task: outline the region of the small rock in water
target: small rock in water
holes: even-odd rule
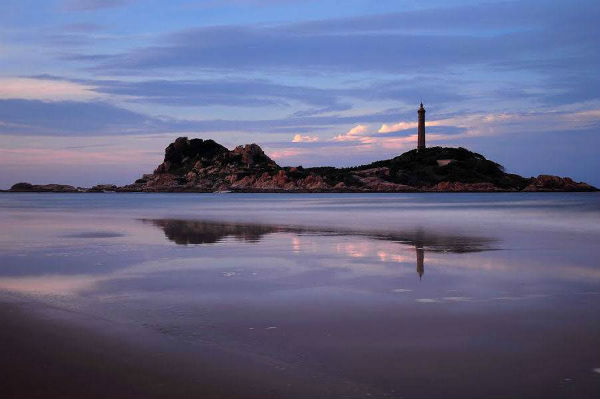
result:
[[[393,289],[392,292],[399,293],[412,292],[412,290],[410,289],[396,288],[398,289]]]

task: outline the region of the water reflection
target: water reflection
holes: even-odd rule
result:
[[[281,196],[255,198],[222,196],[106,196],[118,210],[88,211],[89,197],[72,197],[86,212],[37,211],[4,218],[7,229],[0,232],[0,294],[16,292],[16,298],[37,298],[82,319],[90,320],[89,329],[105,329],[94,320],[106,320],[137,341],[146,330],[176,344],[176,351],[220,365],[216,356],[207,356],[203,343],[262,359],[293,374],[295,369],[310,375],[332,376],[340,387],[348,380],[366,384],[374,397],[441,397],[484,397],[493,391],[497,397],[592,397],[598,390],[595,369],[600,367],[600,357],[592,348],[600,348],[600,276],[597,229],[580,231],[579,213],[518,211],[516,205],[495,208],[501,195],[489,195],[488,210],[475,212],[472,200],[461,202],[462,195],[435,196],[435,201],[448,200],[435,210],[433,197],[412,196],[408,206],[400,196],[366,196],[358,207],[352,195],[323,199],[293,196],[283,205]],[[246,372],[227,381],[240,381],[264,367],[251,367],[244,356],[235,362]],[[567,220],[572,224],[564,231],[548,231],[546,221]],[[142,359],[164,360],[162,349],[154,345]],[[48,196],[39,196],[40,209],[47,209]],[[283,377],[281,381],[300,387],[298,380]],[[239,223],[250,217],[265,223]],[[429,201],[426,211],[418,201]],[[507,195],[510,201],[526,197]],[[229,205],[214,211],[225,200]],[[333,398],[337,391],[323,391]],[[481,228],[464,227],[470,222]],[[153,198],[153,207],[143,204]],[[204,371],[193,365],[188,370]]]
[[[416,270],[420,279],[424,276],[425,251],[463,253],[487,251],[497,249],[492,245],[497,241],[488,237],[431,233],[421,229],[412,231],[401,232],[366,232],[338,229],[326,229],[279,225],[228,223],[200,220],[162,219],[141,219],[145,223],[149,223],[163,230],[167,239],[179,245],[202,244],[211,244],[220,242],[230,238],[245,242],[258,243],[266,236],[270,234],[292,233],[296,235],[349,236],[355,236],[364,237],[376,240],[383,240],[414,247],[416,252]],[[292,251],[299,252],[299,239],[295,236],[292,242]]]
[[[420,278],[421,280],[424,273],[424,249],[422,248],[416,247],[417,272]]]
[[[273,233],[282,232],[283,230],[275,226],[261,225],[252,225],[234,224],[200,221],[191,221],[171,219],[160,219],[156,220],[142,220],[161,228],[168,239],[180,245],[197,244],[210,244],[222,241],[228,237],[233,237],[241,241],[255,242],[259,242],[264,235]]]

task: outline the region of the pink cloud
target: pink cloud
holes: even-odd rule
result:
[[[100,95],[94,91],[93,87],[72,82],[48,79],[26,78],[12,77],[14,78],[0,78],[0,99],[23,99],[32,100],[55,101],[76,100],[85,101],[100,97]]]
[[[46,165],[88,165],[113,164],[117,163],[126,164],[136,164],[147,159],[147,151],[113,150],[104,152],[98,151],[65,150],[63,149],[0,149],[0,164],[9,164]]]
[[[305,142],[317,142],[319,139],[319,137],[317,136],[303,135],[297,134],[293,136],[292,142],[296,143]]]
[[[333,141],[343,142],[348,141],[357,141],[362,142],[370,140],[367,135],[368,125],[359,124],[355,126],[345,133],[337,135],[333,139]]]
[[[283,149],[279,149],[268,153],[267,155],[273,159],[276,160],[287,159],[285,158],[295,157],[301,155],[305,153],[305,151],[298,149],[289,148],[285,148]]]
[[[416,129],[417,127],[417,122],[409,122],[401,121],[401,122],[390,124],[382,124],[378,131],[378,133],[389,133],[396,132],[402,130],[406,130],[412,128]]]

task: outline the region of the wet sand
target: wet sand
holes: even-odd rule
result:
[[[584,323],[570,338],[559,332],[538,331],[545,335],[543,347],[534,346],[517,357],[522,361],[511,363],[514,354],[509,342],[501,342],[510,327],[498,322],[488,325],[474,324],[459,318],[454,325],[451,319],[432,321],[409,331],[396,324],[398,339],[405,342],[401,364],[393,354],[398,350],[394,342],[368,341],[371,327],[355,325],[356,334],[326,348],[323,367],[311,363],[293,364],[266,354],[268,350],[259,345],[247,352],[221,346],[219,341],[185,344],[128,324],[120,324],[34,302],[13,302],[0,303],[0,318],[4,321],[0,333],[2,382],[0,390],[2,397],[164,397],[260,398],[345,397],[475,398],[484,396],[502,398],[522,397],[594,398],[598,392],[599,377],[590,372],[600,346],[600,336],[590,337]],[[495,348],[472,349],[482,344],[466,342],[474,334],[484,334],[490,327],[498,329],[498,336],[479,337],[482,341],[497,340]],[[434,328],[440,321],[448,324],[444,332],[447,343],[441,347],[427,346],[441,338]],[[370,363],[369,374],[361,374],[360,360]],[[562,322],[574,323],[579,315],[573,314]],[[390,380],[390,369],[395,369],[396,379]],[[558,357],[561,364],[546,367]],[[315,342],[316,351],[324,342]],[[409,314],[405,322],[412,322]]]
[[[0,303],[0,344],[3,353],[0,359],[1,378],[0,393],[3,398],[14,397],[190,397],[233,398],[284,397],[288,398],[311,397],[366,397],[373,393],[380,397],[381,393],[369,392],[367,387],[339,379],[316,375],[270,358],[248,353],[233,352],[210,343],[185,346],[129,325],[122,325],[34,302],[19,302],[13,300]]]

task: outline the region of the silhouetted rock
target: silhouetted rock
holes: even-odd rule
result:
[[[15,184],[11,187],[9,191],[14,192],[55,192],[59,193],[74,192],[78,192],[79,190],[73,186],[67,185],[54,184],[38,185],[34,185],[30,183],[21,182]]]
[[[21,192],[34,191],[34,187],[35,186],[30,183],[24,182],[20,182],[15,184],[10,188],[10,191]]]
[[[193,139],[189,140],[185,137],[180,137],[166,148],[164,162],[150,175],[145,175],[133,184],[120,188],[119,191],[163,191],[174,192],[185,191],[208,192],[232,190],[245,191],[279,191],[285,189],[293,189],[289,182],[285,173],[273,160],[269,158],[257,144],[252,144],[236,147],[232,152],[212,140]]]
[[[216,160],[221,155],[230,153],[225,147],[212,140],[193,139],[189,140],[185,137],[181,137],[177,139],[166,148],[164,162],[156,168],[155,173],[172,173],[177,174],[186,169],[191,169],[197,162],[204,163],[210,163]]]

